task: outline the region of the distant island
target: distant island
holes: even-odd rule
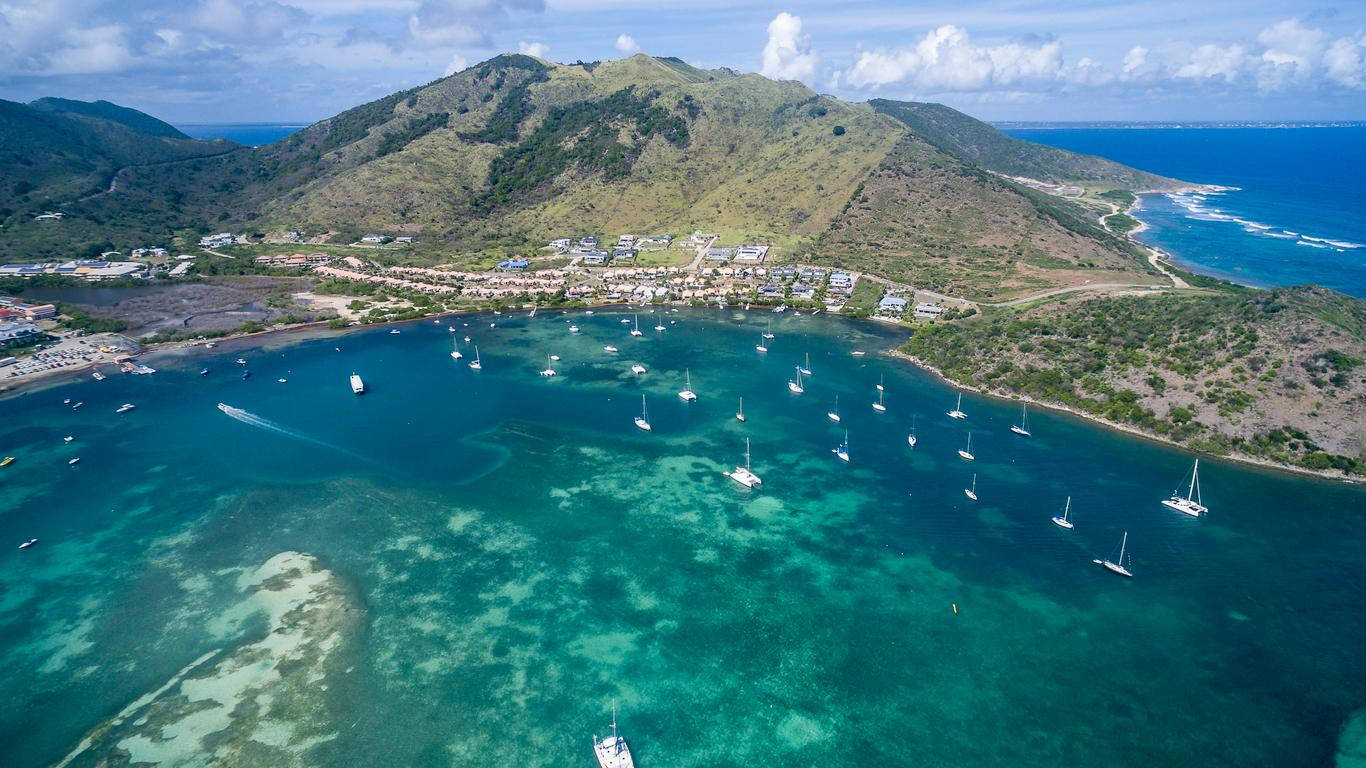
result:
[[[1202,451],[1339,476],[1364,470],[1366,311],[1362,301],[1314,286],[1258,291],[1181,271],[1130,236],[1142,225],[1131,213],[1139,193],[1190,189],[1198,185],[1015,138],[943,105],[883,100],[850,104],[801,85],[647,56],[565,65],[517,54],[499,56],[439,80],[364,104],[261,147],[194,139],[152,116],[110,103],[47,99],[0,107],[0,294],[14,294],[5,309],[17,357],[61,329],[131,334],[145,343],[178,343],[309,323],[356,324],[513,306],[572,306],[623,301],[778,304],[882,318],[914,332],[900,352],[957,383],[1001,396],[1027,398]],[[108,286],[159,286],[136,307],[64,301],[58,318],[27,317],[24,298],[96,279]]]

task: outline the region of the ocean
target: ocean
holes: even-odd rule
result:
[[[1193,456],[1055,412],[1030,411],[1030,439],[1010,434],[1019,406],[965,393],[966,422],[947,418],[955,390],[881,352],[902,340],[895,328],[841,318],[711,309],[640,315],[644,338],[629,338],[625,311],[483,315],[310,337],[281,335],[259,349],[233,343],[148,357],[157,374],[74,380],[0,401],[0,454],[18,457],[0,472],[0,686],[0,730],[8,766],[237,763],[254,765],[589,766],[615,706],[640,766],[1098,765],[1324,766],[1366,729],[1363,489],[1208,459],[1199,466],[1207,517],[1190,519],[1158,504],[1189,476]],[[763,487],[747,491],[721,474],[743,461],[747,436]],[[1091,562],[1113,554],[1126,531],[1134,579],[1122,579]],[[453,340],[469,334],[485,368],[450,359]],[[799,397],[784,386],[808,352],[813,373]],[[776,337],[762,356],[753,347],[770,318]],[[1073,531],[1049,523],[1070,497]],[[645,394],[653,433],[633,427]],[[885,381],[887,414],[873,412],[877,382]],[[686,368],[699,402],[679,400]],[[357,371],[370,389],[357,398],[346,382]],[[831,455],[848,430],[850,463]],[[553,352],[560,376],[538,377]],[[970,434],[976,462],[958,458]],[[826,419],[837,398],[843,422]]]
[[[1144,195],[1135,215],[1151,226],[1137,238],[1170,253],[1179,265],[1197,272],[1259,287],[1316,283],[1359,297],[1366,297],[1366,147],[1366,125],[1226,127],[1102,127],[1082,124],[1065,127],[1031,128],[1007,127],[1009,135],[1082,153],[1100,155],[1131,166],[1183,180],[1237,189],[1214,194]]]
[[[284,138],[308,126],[304,123],[291,124],[269,123],[219,123],[217,124],[182,124],[174,126],[190,137],[204,140],[225,139],[253,147],[269,144]]]

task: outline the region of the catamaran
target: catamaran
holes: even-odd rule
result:
[[[629,334],[634,337],[638,337],[643,335],[639,328],[638,321],[638,315],[635,315],[634,327]]]
[[[580,328],[576,325],[569,325],[569,332],[575,334],[579,333]]]
[[[557,375],[549,355],[547,358],[547,365],[546,369],[540,371],[539,375],[543,377],[553,377]]]
[[[1198,517],[1210,511],[1202,503],[1198,478],[1198,460],[1196,458],[1193,469],[1187,495],[1183,497],[1179,495],[1179,490],[1174,490],[1171,497],[1160,502],[1165,506],[1176,511],[1182,512],[1191,516]]]
[[[976,474],[974,473],[972,477],[972,484],[970,489],[964,489],[965,496],[974,501],[979,500],[975,489],[976,483]]]
[[[644,375],[648,370],[641,364],[638,363],[631,366],[631,372],[636,375]]]
[[[1065,508],[1061,516],[1056,516],[1052,517],[1052,522],[1060,527],[1070,530],[1074,528],[1074,524],[1070,520],[1070,495],[1066,500]]]
[[[477,345],[475,345],[475,359],[468,364],[469,368],[473,370],[482,370],[482,365]]]
[[[764,344],[764,340],[761,336],[761,342],[755,346],[756,351],[763,353],[768,352],[768,347]]]
[[[654,330],[658,332],[662,332],[666,330],[666,328],[661,322],[654,325]]]
[[[963,459],[967,461],[971,461],[975,460],[975,457],[971,451],[971,433],[969,432],[967,436],[967,445],[965,449],[958,450],[958,455]]]
[[[652,430],[651,424],[648,420],[648,413],[646,407],[645,395],[642,395],[642,411],[641,415],[635,418],[634,421],[635,426],[642,430],[647,432]]]
[[[453,339],[453,349],[449,356],[453,359],[458,360],[463,358],[463,354],[459,351],[459,340],[454,338]]]
[[[1027,417],[1027,403],[1022,403],[1021,419],[1019,424],[1011,426],[1010,431],[1016,434],[1027,437],[1031,436],[1028,426]]]
[[[826,414],[830,421],[838,423],[841,421],[841,417],[838,411],[838,395],[836,395],[834,409]]]
[[[887,410],[883,401],[885,392],[883,391],[881,383],[878,386],[878,401],[872,404],[872,408],[879,413],[885,413]]]
[[[775,337],[771,330],[771,319],[768,323],[767,329],[763,335],[762,335],[764,339],[771,340]]]
[[[736,420],[741,422],[745,422],[746,418],[743,409],[743,399],[741,396],[739,399],[739,408],[735,416]]]
[[[685,368],[685,386],[684,390],[678,392],[678,397],[685,402],[693,402],[697,400],[697,395],[691,390],[690,377],[690,371]]]
[[[365,392],[365,385],[358,373],[353,372],[349,378],[350,387],[353,394],[360,395]]]
[[[848,434],[846,429],[844,439],[844,441],[836,448],[831,451],[841,460],[845,462],[849,462],[848,439]]]
[[[1106,569],[1123,576],[1131,578],[1133,574],[1125,567],[1124,563],[1127,544],[1127,531],[1124,531],[1118,558],[1114,562],[1108,559],[1102,560],[1093,560],[1094,563],[1102,565]]]
[[[809,365],[809,352],[805,354],[804,365],[800,367],[802,374],[808,377],[812,375]]]
[[[961,403],[962,393],[961,395],[961,388],[958,393],[957,402],[953,410],[946,413],[949,417],[962,420],[962,419],[966,419],[966,414],[961,409]]]
[[[800,368],[796,368],[796,381],[789,380],[788,387],[791,392],[797,394],[801,394],[805,391],[802,382]]]
[[[733,480],[749,489],[762,484],[761,479],[751,471],[750,464],[750,440],[746,437],[746,462],[743,467],[737,466],[730,472],[724,473]]]
[[[634,768],[634,762],[626,740],[618,735],[616,717],[616,709],[615,702],[613,702],[613,712],[612,735],[601,740],[594,736],[594,752],[600,768]]]
[[[908,436],[907,441],[910,447],[915,447],[918,441],[916,434],[916,418],[913,414],[913,421],[911,431]]]

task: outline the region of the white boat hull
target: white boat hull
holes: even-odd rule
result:
[[[907,441],[910,447],[915,447],[918,441],[917,437],[914,435],[908,435]]]
[[[648,432],[653,430],[649,422],[642,418],[637,417],[634,421],[635,426],[640,429]]]
[[[958,454],[963,460],[967,461],[971,461],[975,460],[975,456],[967,451],[963,450],[959,450]]]
[[[1063,518],[1054,516],[1051,521],[1056,525],[1065,529],[1071,530],[1075,527],[1072,522]]]
[[[804,393],[804,388],[794,382],[788,382],[788,388],[792,393],[796,394],[800,394]]]
[[[887,410],[885,406],[879,403],[872,404],[872,408],[876,411],[880,413],[885,413]]]
[[[1162,500],[1161,504],[1175,511],[1181,512],[1193,517],[1199,517],[1208,512],[1208,508],[1193,501],[1178,497]]]
[[[739,484],[748,488],[753,488],[762,484],[761,479],[751,471],[743,467],[737,467],[726,475]]]
[[[955,419],[966,419],[966,413],[956,410],[948,412],[947,413],[948,416]]]
[[[678,393],[678,397],[685,402],[693,402],[697,400],[697,395],[693,392],[689,390],[685,390]]]
[[[1027,430],[1017,425],[1013,425],[1010,429],[1010,431],[1018,435],[1029,437],[1031,436],[1031,433]]]
[[[974,501],[978,500],[977,494],[973,490],[969,489],[964,489],[964,493],[966,497]]]

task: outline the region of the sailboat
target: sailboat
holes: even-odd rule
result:
[[[743,399],[741,396],[739,399],[739,408],[735,416],[736,420],[742,422],[746,421],[745,415],[743,411]]]
[[[475,359],[467,365],[473,370],[482,370],[482,366],[477,345],[475,347]]]
[[[539,372],[539,375],[543,377],[553,377],[557,375],[557,373],[553,367],[552,362],[549,355],[547,358],[547,368]]]
[[[666,330],[666,327],[662,324],[662,320],[654,326],[654,330],[658,332],[662,332]]]
[[[645,396],[642,394],[642,411],[641,415],[635,418],[634,421],[635,426],[642,430],[647,432],[652,430],[650,422],[648,420],[648,413],[646,407]]]
[[[1114,562],[1108,559],[1102,560],[1093,560],[1093,562],[1101,565],[1107,569],[1113,572],[1126,577],[1132,577],[1133,574],[1125,567],[1124,562],[1127,544],[1127,531],[1124,531],[1118,558]]]
[[[568,329],[570,333],[577,334],[580,330],[577,325],[570,325]]]
[[[1210,510],[1201,503],[1198,475],[1198,459],[1196,459],[1193,468],[1187,494],[1184,498],[1179,494],[1179,490],[1174,490],[1171,497],[1161,502],[1165,507],[1196,517],[1203,515]]]
[[[643,365],[636,363],[631,366],[631,372],[636,375],[643,375],[647,373],[647,369]]]
[[[949,417],[962,420],[962,419],[966,419],[966,414],[961,409],[961,403],[962,393],[961,395],[961,388],[958,393],[957,402],[953,410],[946,413]]]
[[[638,337],[643,335],[639,328],[638,321],[638,315],[635,315],[635,319],[634,326],[630,333],[631,337],[632,336]]]
[[[449,356],[453,359],[458,360],[463,358],[463,354],[460,352],[458,345],[459,345],[459,340],[453,338],[453,349]]]
[[[764,342],[764,339],[761,337],[760,343],[756,344],[755,348],[757,352],[764,353],[768,352],[768,349]]]
[[[884,391],[884,379],[883,375],[880,375],[879,383],[876,387],[877,391],[881,392]]]
[[[809,365],[809,352],[805,354],[804,365],[800,369],[803,375],[810,376],[812,375]]]
[[[762,484],[761,479],[751,471],[750,464],[750,440],[746,437],[746,462],[743,467],[737,466],[731,471],[723,474],[725,474],[738,483],[748,488],[752,488]]]
[[[764,339],[770,340],[776,337],[771,333],[771,319],[768,323],[767,329],[763,335],[762,335]]]
[[[691,390],[690,377],[690,371],[685,368],[685,389],[677,393],[679,398],[685,402],[693,402],[697,400],[697,395]]]
[[[1052,517],[1052,522],[1060,527],[1070,530],[1074,528],[1074,524],[1070,520],[1070,495],[1066,502],[1064,511],[1062,515]]]
[[[878,402],[871,404],[874,410],[880,413],[885,413],[887,410],[883,401],[885,392],[882,388],[882,384],[878,384]]]
[[[969,432],[967,436],[967,445],[965,449],[960,449],[957,454],[963,459],[967,461],[971,461],[975,460],[975,456],[971,453],[971,433]]]
[[[1027,417],[1027,404],[1022,402],[1022,410],[1020,423],[1016,425],[1011,425],[1010,431],[1016,434],[1027,437],[1031,436],[1028,426]]]
[[[841,421],[841,417],[838,411],[838,395],[836,395],[834,409],[826,414],[830,421],[838,423]]]
[[[594,736],[594,753],[600,768],[634,768],[633,758],[625,739],[619,736],[617,728],[615,701],[613,701],[613,712],[612,735],[601,740]]]
[[[848,441],[848,434],[846,429],[844,439],[844,441],[836,448],[831,451],[841,460],[845,462],[849,462]]]
[[[800,368],[796,368],[796,381],[789,380],[788,387],[791,392],[795,394],[801,394],[804,392],[804,388],[802,384]]]
[[[910,434],[908,435],[907,442],[911,447],[915,447],[918,441],[916,434],[916,419],[913,414],[913,422]]]
[[[976,474],[974,473],[972,477],[972,484],[970,489],[964,489],[965,496],[974,501],[979,500],[975,489],[976,485]]]

